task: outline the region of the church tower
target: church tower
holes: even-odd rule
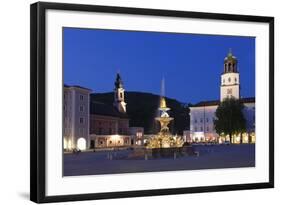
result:
[[[118,72],[116,78],[115,82],[114,97],[114,105],[117,109],[118,111],[122,113],[126,113],[126,106],[124,92],[125,91],[123,87],[123,83],[121,77],[119,73]]]
[[[240,90],[239,73],[237,69],[237,64],[238,62],[236,58],[232,53],[230,49],[229,52],[227,56],[224,60],[224,70],[221,76],[220,96],[220,101],[222,101],[226,98],[230,98],[233,97],[237,99],[241,98],[240,97]]]

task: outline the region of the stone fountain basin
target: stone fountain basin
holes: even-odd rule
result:
[[[133,152],[129,154],[128,159],[150,159],[169,158],[177,158],[185,156],[192,156],[196,155],[192,146],[186,146],[182,147],[178,147],[162,148],[156,148],[148,149],[144,148],[134,149],[134,151]]]

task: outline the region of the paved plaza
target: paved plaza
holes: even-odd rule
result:
[[[174,159],[175,158],[147,159],[149,160],[141,159],[129,159],[128,157],[134,150],[121,150],[112,152],[113,158],[111,161],[109,158],[109,151],[89,152],[84,152],[77,154],[64,154],[64,176],[90,175],[101,174],[109,174],[126,173],[141,172],[187,170],[209,169],[224,168],[253,167],[255,166],[255,144],[244,144],[242,145],[197,145],[193,146],[195,151],[199,153],[199,156],[185,156]]]

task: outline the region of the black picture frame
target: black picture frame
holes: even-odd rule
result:
[[[180,194],[204,192],[239,190],[251,189],[270,188],[274,188],[274,18],[261,16],[237,15],[210,13],[150,9],[102,6],[75,4],[55,3],[39,2],[31,5],[30,10],[30,94],[30,158],[30,200],[39,203],[84,200],[91,200],[117,198],[161,195]],[[269,105],[269,181],[261,183],[252,183],[246,184],[196,187],[186,188],[177,188],[150,190],[115,192],[81,194],[53,196],[46,196],[45,190],[46,184],[45,175],[46,177],[45,155],[46,137],[45,118],[46,114],[45,79],[46,70],[45,65],[46,61],[45,56],[45,37],[46,33],[45,29],[46,9],[62,10],[112,13],[131,14],[155,16],[163,16],[202,19],[210,19],[255,22],[269,23]]]

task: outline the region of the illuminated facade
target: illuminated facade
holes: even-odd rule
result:
[[[90,105],[90,148],[99,148],[103,149],[110,148],[117,148],[126,147],[138,145],[142,145],[143,128],[129,128],[129,118],[126,112],[125,91],[121,77],[118,72],[116,78],[114,85],[115,85],[114,92],[114,100],[111,104],[107,104],[91,100]]]
[[[64,113],[63,122],[63,129],[64,149],[67,150],[77,149],[84,150],[89,148],[89,108],[90,96],[91,90],[80,86],[72,86],[64,85],[64,92],[63,115]]]
[[[232,97],[238,99],[244,104],[244,108],[243,112],[246,120],[246,126],[247,132],[242,134],[242,143],[255,143],[255,97],[245,98],[240,98],[240,75],[237,68],[238,61],[231,51],[227,55],[224,60],[224,65],[223,72],[221,75],[220,100],[210,101],[203,101],[196,104],[190,107],[190,135],[189,142],[213,142],[222,143],[229,140],[229,136],[220,136],[216,133],[214,125],[215,112],[220,102],[227,98]],[[233,136],[232,143],[240,143],[240,135]]]
[[[91,90],[80,86],[71,86],[65,85],[64,88],[63,123],[63,128],[64,150],[69,151],[75,149],[84,150],[92,148],[102,148],[125,147],[143,145],[143,128],[137,127],[129,128],[129,118],[126,112],[125,92],[120,74],[117,74],[115,83],[114,94],[114,102],[111,104],[107,104],[91,100]]]

